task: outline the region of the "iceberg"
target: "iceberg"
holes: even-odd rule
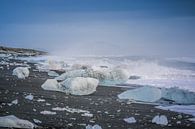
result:
[[[86,77],[88,78],[80,77],[76,77],[74,78],[69,78],[64,81],[60,83],[61,87],[60,89],[64,92],[74,95],[88,95],[93,93],[94,92],[95,92],[99,82],[97,79]]]
[[[20,119],[17,117],[13,115],[7,115],[9,116],[4,116],[0,117],[0,127],[16,128],[19,128],[32,129],[36,127],[36,125],[27,120]]]
[[[152,119],[152,123],[155,123],[161,125],[167,125],[168,123],[167,117],[165,115],[161,115],[161,116],[158,115],[156,116]]]
[[[28,68],[26,67],[18,67],[14,69],[12,75],[16,75],[19,79],[24,79],[29,76],[29,72],[30,73]]]
[[[162,91],[162,98],[169,100],[171,100],[179,104],[195,104],[195,93],[193,92],[191,92],[187,90],[179,89],[175,87],[173,88],[163,88]]]
[[[121,99],[128,99],[137,101],[148,102],[154,102],[158,101],[161,97],[161,90],[157,88],[153,87],[145,86],[143,87],[131,90],[128,90],[118,95],[118,98]]]
[[[67,78],[84,77],[89,77],[94,78],[99,80],[100,84],[107,85],[112,85],[117,83],[121,83],[127,81],[129,77],[128,74],[128,72],[126,70],[117,68],[111,70],[107,70],[106,68],[106,70],[102,68],[101,70],[99,69],[100,70],[86,69],[78,69],[66,72],[55,78],[56,80],[61,81],[66,80]]]
[[[162,89],[155,87],[149,86],[145,86],[143,87],[131,90],[128,90],[118,95],[118,98],[121,99],[126,99],[138,101],[145,102],[155,102],[161,99],[163,99],[173,101],[178,104],[195,104],[195,93],[186,90],[175,88],[162,88]]]

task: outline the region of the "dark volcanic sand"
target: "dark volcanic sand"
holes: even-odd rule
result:
[[[77,96],[67,95],[61,92],[47,91],[42,89],[41,86],[45,81],[45,80],[51,77],[48,77],[47,73],[42,72],[32,71],[35,68],[34,64],[29,64],[31,67],[30,72],[30,76],[24,80],[20,80],[16,77],[12,75],[12,70],[17,66],[11,66],[8,70],[6,65],[0,65],[4,67],[4,69],[0,69],[0,116],[9,115],[14,115],[22,119],[28,120],[34,123],[32,119],[37,119],[42,121],[39,128],[50,128],[85,129],[85,126],[89,124],[93,125],[98,124],[104,129],[110,128],[111,129],[154,129],[158,128],[167,129],[195,129],[195,124],[194,124],[186,119],[193,117],[188,115],[182,114],[182,118],[178,118],[179,113],[170,112],[157,109],[152,105],[142,104],[128,103],[124,101],[122,102],[118,101],[117,96],[120,93],[126,90],[125,88],[107,87],[99,86],[94,94],[85,96]],[[70,113],[66,111],[54,111],[58,114],[54,115],[44,115],[39,113],[44,110],[52,111],[52,108],[57,107],[64,107],[68,106],[71,108],[76,108],[90,111],[94,115],[91,117],[81,116],[81,113]],[[168,126],[162,126],[154,124],[153,125],[151,121],[154,116],[159,114],[168,116],[169,124]],[[134,124],[129,124],[123,121],[123,119],[132,116],[138,121]],[[35,98],[31,101],[24,98],[24,97],[31,93]],[[16,105],[8,106],[7,104],[16,99],[18,99],[18,104]],[[47,100],[44,102],[36,102],[39,98]],[[177,124],[176,121],[181,121],[181,124]],[[47,106],[46,103],[52,104]]]

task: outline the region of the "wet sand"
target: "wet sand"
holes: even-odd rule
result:
[[[0,65],[4,67],[0,69],[0,116],[9,115],[14,115],[22,119],[28,120],[34,123],[32,119],[37,119],[42,121],[38,128],[45,128],[58,129],[62,128],[73,129],[85,129],[85,126],[89,124],[93,125],[96,124],[100,125],[104,129],[155,129],[159,128],[166,129],[195,129],[195,124],[187,120],[193,116],[172,112],[166,111],[154,108],[154,105],[142,104],[130,103],[126,101],[119,101],[117,97],[118,94],[128,89],[124,88],[111,87],[99,86],[96,91],[93,95],[80,96],[66,95],[65,93],[50,91],[43,90],[41,86],[49,77],[46,72],[41,72],[35,71],[35,64],[29,64],[31,67],[30,72],[30,76],[24,80],[17,79],[17,77],[12,75],[12,70],[17,66],[9,66],[9,69],[7,69],[7,65]],[[81,113],[70,113],[66,111],[54,111],[58,114],[54,115],[44,115],[39,113],[45,110],[52,111],[52,108],[59,107],[67,107],[81,109],[90,111],[93,115],[93,117],[81,116]],[[158,114],[167,116],[169,123],[167,126],[163,126],[151,123],[153,117]],[[123,119],[129,117],[134,117],[138,121],[133,124],[129,124],[123,121]],[[31,93],[35,97],[31,101],[23,98]],[[18,104],[10,106],[7,104],[16,99],[18,99]],[[46,102],[38,102],[37,99],[44,99]],[[181,122],[180,124],[177,124],[177,120]],[[177,116],[181,114],[182,118]],[[10,62],[14,62],[11,59]]]

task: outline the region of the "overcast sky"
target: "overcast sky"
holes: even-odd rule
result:
[[[8,46],[17,47],[34,48],[48,51],[55,54],[60,54],[65,56],[74,55],[128,55],[132,56],[136,55],[159,56],[195,56],[195,0],[0,0],[0,45],[4,45]]]

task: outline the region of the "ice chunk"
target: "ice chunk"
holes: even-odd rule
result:
[[[57,80],[61,80],[60,81],[64,80],[68,78],[81,77],[89,77],[98,79],[102,85],[103,84],[107,85],[114,84],[124,82],[129,79],[128,73],[127,71],[123,69],[116,68],[111,70],[103,69],[99,70],[87,69],[80,69],[69,71],[65,73],[64,73],[58,77],[54,78]]]
[[[14,100],[10,103],[8,103],[9,106],[13,105],[14,103],[14,105],[18,104],[18,99]]]
[[[88,95],[93,93],[94,92],[95,92],[99,82],[97,79],[91,78],[78,77],[74,78],[69,78],[59,84],[61,84],[61,90],[67,92],[65,93],[69,93],[73,95]]]
[[[95,126],[89,125],[88,126],[87,124],[86,129],[102,129],[102,127],[97,124],[93,125]]]
[[[10,103],[17,105],[15,104],[18,104],[18,99],[14,100]]]
[[[44,110],[45,111],[41,111],[40,113],[46,115],[55,115],[56,113],[57,112],[53,112]]]
[[[93,117],[93,114],[89,113],[84,113],[82,114],[81,115],[81,116],[92,117]]]
[[[155,123],[161,125],[167,125],[168,123],[167,117],[165,115],[161,115],[161,116],[158,115],[156,116],[152,119],[152,123]]]
[[[9,116],[4,116],[0,117],[0,127],[16,128],[19,128],[32,129],[35,127],[36,127],[36,125],[32,123],[27,120],[20,119],[13,115],[7,115]]]
[[[19,79],[24,79],[29,76],[29,72],[30,73],[28,68],[26,67],[18,67],[14,69],[12,75],[16,75]]]
[[[146,102],[154,102],[160,99],[161,97],[161,90],[157,88],[153,87],[146,86],[144,87],[143,87],[131,90],[128,90],[118,95],[119,99],[127,99],[139,101]]]
[[[25,96],[25,99],[32,100],[33,100],[34,96],[30,94],[30,95]]]
[[[78,77],[74,78],[69,78],[64,81],[60,83],[56,82],[58,81],[54,79],[48,79],[44,84],[43,83],[41,87],[46,90],[59,91],[75,95],[86,95],[91,94],[96,91],[96,86],[97,88],[99,81],[97,79],[91,78]]]
[[[73,108],[69,108],[68,106],[63,108],[60,107],[52,108],[52,110],[57,111],[66,111],[72,113],[84,113],[80,115],[82,116],[93,117],[93,113],[92,115],[89,111],[80,109]]]
[[[181,113],[187,114],[195,116],[195,105],[174,105],[170,106],[157,106],[155,107],[163,110],[168,110]]]
[[[136,123],[136,121],[134,117],[130,117],[128,118],[124,118],[123,120],[128,123],[131,124],[132,123]]]
[[[48,75],[52,77],[56,77],[60,75],[54,71],[48,71]]]
[[[41,121],[37,119],[33,119],[34,122],[37,123],[43,123]]]
[[[195,122],[195,118],[189,118],[188,120],[193,122],[194,124]]]
[[[42,99],[40,98],[36,101],[39,102],[45,102],[45,99]]]
[[[61,87],[59,83],[58,84],[57,80],[53,79],[47,79],[44,83],[44,85],[43,83],[41,87],[45,90],[58,91],[60,91],[60,87]]]
[[[162,91],[162,98],[174,101],[179,104],[195,104],[195,94],[194,92],[186,91],[188,90],[179,89],[175,87],[176,88],[165,88],[167,89],[163,88]]]
[[[63,108],[60,107],[52,108],[52,110],[57,111],[66,111],[72,113],[91,113],[89,111],[80,109],[73,108],[69,108],[68,106]]]

